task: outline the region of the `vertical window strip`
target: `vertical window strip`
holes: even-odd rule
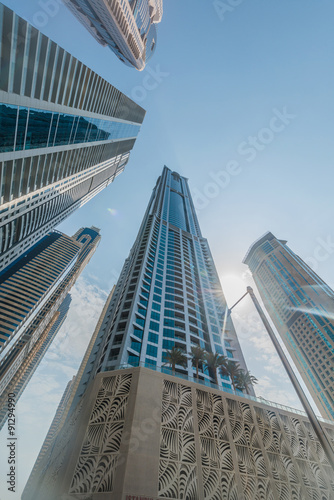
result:
[[[67,53],[64,49],[60,49],[62,50],[62,60],[61,67],[57,81],[58,83],[57,88],[57,92],[55,98],[55,103],[59,103],[61,99],[60,98],[60,90],[61,86],[64,76],[64,70],[66,62],[66,57]]]
[[[57,45],[51,40],[49,40],[49,44],[47,60],[46,67],[45,76],[43,84],[42,92],[41,97],[42,95],[43,100],[48,101],[51,89],[52,81],[52,77],[55,65],[57,49]]]
[[[36,51],[34,60],[33,65],[33,71],[31,88],[31,92],[29,97],[34,97],[35,95],[35,90],[38,71],[39,60],[40,56],[42,40],[43,35],[38,30],[37,32],[37,38]],[[30,65],[31,61],[29,61]]]
[[[83,109],[83,104],[85,100],[88,90],[88,85],[91,75],[92,72],[90,68],[86,67],[85,76],[83,83],[82,91],[81,94],[80,99],[77,106],[79,109]]]
[[[81,109],[86,110],[87,110],[87,105],[89,101],[89,98],[91,94],[92,90],[92,83],[94,79],[94,73],[93,71],[89,69],[88,74],[88,78],[86,91],[84,97],[83,95],[83,100],[82,104]]]
[[[57,60],[55,66],[53,78],[53,86],[50,101],[54,103],[56,103],[58,93],[58,89],[62,72],[63,61],[64,55],[65,50],[58,46],[57,55]]]
[[[62,73],[59,84],[59,91],[58,93],[56,102],[59,104],[63,104],[64,101],[65,91],[66,86],[69,75],[69,66],[71,58],[71,55],[67,52],[65,52],[63,63]]]
[[[76,69],[77,61],[71,54],[70,56],[69,63],[68,67],[66,83],[64,90],[64,92],[63,105],[68,106],[68,104],[74,80],[73,76]]]
[[[18,17],[14,12],[13,19],[12,29],[11,36],[11,44],[9,64],[8,85],[8,92],[13,92],[13,88],[15,68],[15,63],[17,46],[18,38]]]
[[[93,102],[92,103],[92,107],[91,111],[94,112],[96,112],[97,104],[95,103],[97,103],[99,99],[101,86],[102,79],[98,74],[97,76],[96,89]]]
[[[70,99],[69,104],[70,107],[73,107],[74,99],[75,101],[76,94],[78,91],[78,87],[77,82],[78,84],[81,73],[83,64],[79,61],[77,61],[77,62],[74,79],[71,91]]]

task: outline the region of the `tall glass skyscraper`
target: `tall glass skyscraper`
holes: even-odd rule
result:
[[[0,4],[0,33],[1,47],[0,70],[0,270],[8,265],[38,241],[76,209],[88,201],[114,180],[124,169],[144,118],[145,111],[94,72],[6,7]]]
[[[222,338],[223,318],[227,306],[207,241],[202,236],[186,179],[165,167],[154,189],[138,235],[123,268],[118,282],[105,316],[107,323],[103,322],[103,340],[97,353],[94,349],[94,359],[95,371],[110,371],[121,365],[137,366],[144,364],[149,367],[162,366],[166,361],[166,351],[174,347],[182,349],[185,353],[190,352],[192,346],[199,346],[209,352],[223,354],[239,363],[242,368],[246,368],[243,356],[231,319],[226,326],[224,338]],[[193,377],[195,369],[189,359],[186,369],[178,365],[177,372]],[[203,367],[200,371],[200,380],[214,382],[214,377]],[[231,388],[230,381],[224,377],[219,379],[223,387]],[[94,370],[90,371],[92,377]]]
[[[249,267],[266,308],[323,417],[330,419],[334,419],[334,291],[297,255],[287,246],[287,242],[276,238],[272,233],[268,232],[253,244],[245,257],[244,261]]]
[[[64,0],[66,5],[99,43],[110,48],[124,63],[139,70],[143,70],[154,52],[156,45],[157,37],[156,24],[161,21],[163,12],[163,0]]]
[[[19,398],[58,331],[67,313],[70,301],[67,295],[76,280],[94,253],[100,241],[101,237],[96,227],[79,229],[73,237],[54,231],[43,238],[41,242],[36,245],[15,263],[0,274],[0,428],[5,423],[7,413],[5,403],[9,392],[13,392]]]

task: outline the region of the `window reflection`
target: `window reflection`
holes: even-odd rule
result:
[[[32,149],[90,142],[114,140],[132,137],[136,137],[139,131],[140,125],[135,125],[100,119],[53,112],[37,109],[32,109],[4,104],[0,104],[0,152],[6,152],[15,150]],[[16,132],[16,142],[15,139],[15,130]]]
[[[28,126],[25,144],[25,149],[34,149],[43,147],[47,147],[48,143],[48,139],[51,121],[52,113],[47,111],[34,109],[30,109],[29,112],[28,122]]]
[[[25,137],[27,120],[28,114],[28,108],[21,107],[20,106],[19,111],[16,141],[15,150],[23,150]]]
[[[0,151],[3,152],[14,151],[14,145],[15,133],[17,117],[17,106],[14,106],[2,104],[0,106]]]

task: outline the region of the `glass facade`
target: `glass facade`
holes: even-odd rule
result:
[[[5,6],[0,3],[0,45],[1,49],[0,74],[0,90],[4,95],[0,102],[0,270],[5,268],[22,255],[73,212],[110,184],[125,169],[146,111],[109,83]]]
[[[137,238],[123,269],[107,313],[110,318],[110,327],[105,335],[106,343],[96,359],[96,369],[101,371],[113,369],[120,365],[138,366],[138,363],[160,367],[164,370],[171,370],[166,364],[167,351],[175,347],[181,350],[188,358],[186,366],[176,366],[177,372],[186,376],[194,377],[195,370],[188,355],[192,346],[200,346],[208,352],[223,354],[239,363],[241,367],[246,367],[233,324],[230,317],[223,339],[223,314],[226,308],[226,303],[206,239],[202,238],[186,179],[165,167],[154,190],[142,225]],[[213,383],[212,373],[204,367],[199,368],[199,377],[205,383]],[[220,384],[230,387],[229,382],[218,374]]]
[[[120,122],[47,111],[40,109],[35,109],[5,104],[0,104],[0,152],[6,152],[67,145],[74,144],[89,143],[99,141],[109,141],[123,139],[137,136],[141,125],[136,125]]]
[[[249,266],[264,303],[272,319],[299,371],[321,412],[325,418],[334,418],[334,412],[334,292],[295,254],[287,246],[285,241],[276,239],[272,233],[268,233],[251,247],[244,261]]]

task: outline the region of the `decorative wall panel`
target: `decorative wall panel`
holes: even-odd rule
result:
[[[330,483],[331,473],[321,447],[309,424],[296,417],[287,416],[274,411],[268,411],[254,405],[254,411],[248,402],[242,402],[197,389],[197,406],[198,426],[205,499],[223,499],[238,498],[237,482],[238,478],[245,500],[266,500],[270,499],[290,500],[321,499],[334,498],[334,491]]]
[[[90,416],[89,422],[73,478],[70,490],[72,494],[111,492],[113,488],[114,476],[119,456],[119,450],[121,442],[131,382],[131,374],[125,374],[101,379],[101,385],[96,398],[95,403]]]
[[[194,429],[192,392],[190,387],[164,380],[163,384],[160,451],[159,492],[159,497],[162,498],[190,500],[199,500],[198,491],[198,486]]]

